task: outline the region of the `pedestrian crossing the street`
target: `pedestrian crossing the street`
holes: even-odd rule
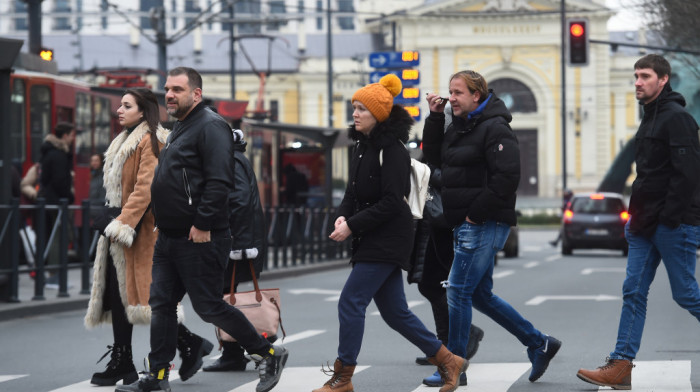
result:
[[[636,361],[632,376],[632,392],[692,392],[691,378],[691,361],[681,360],[677,361]],[[508,392],[516,382],[527,375],[530,369],[530,363],[472,363],[467,370],[468,386],[458,388],[457,391]],[[318,366],[309,367],[287,367],[274,391],[293,392],[306,392],[322,385],[329,377],[321,372]],[[114,391],[114,386],[102,387],[94,386],[87,380],[59,387],[48,392],[89,392]],[[254,380],[229,390],[219,384],[212,386],[212,392],[254,392],[258,380]],[[0,391],[10,391],[8,382],[32,375],[0,375]],[[573,384],[585,390],[587,385],[592,386],[579,381],[574,374],[571,374],[572,382],[561,390],[569,390]],[[420,380],[416,380],[416,388],[410,392],[437,392],[438,389],[420,385]],[[358,378],[362,376],[362,372],[372,367],[370,366],[357,366],[355,373]],[[171,382],[179,379],[176,368],[169,373]],[[200,374],[199,387],[206,386],[205,374]],[[606,391],[611,389],[600,386],[599,390]],[[424,372],[419,374],[420,377],[429,375]]]

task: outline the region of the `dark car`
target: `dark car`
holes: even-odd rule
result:
[[[562,255],[570,255],[574,249],[620,249],[626,257],[628,251],[628,245],[624,235],[624,227],[629,219],[629,215],[624,198],[620,193],[598,193],[577,194],[572,198],[564,212],[562,220]]]

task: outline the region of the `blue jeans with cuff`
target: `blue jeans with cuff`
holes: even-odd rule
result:
[[[504,222],[488,221],[483,224],[472,224],[466,221],[454,228],[454,259],[448,280],[447,292],[449,311],[449,340],[448,349],[458,356],[465,357],[472,320],[472,306],[493,320],[512,334],[524,345],[530,348],[536,348],[544,344],[544,335],[510,305],[492,292],[493,282],[494,257],[499,250],[503,248],[511,228]]]
[[[700,291],[695,275],[697,249],[700,242],[700,226],[682,224],[674,229],[660,223],[651,238],[629,233],[629,221],[624,229],[629,246],[628,260],[625,280],[623,286],[623,303],[615,350],[609,354],[610,359],[634,360],[639,349],[646,317],[647,303],[649,290],[659,264],[663,260],[669,278],[673,299],[683,308],[687,310],[700,321]]]

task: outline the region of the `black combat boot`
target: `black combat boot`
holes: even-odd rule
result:
[[[131,384],[118,386],[115,390],[115,392],[152,392],[154,391],[171,392],[171,390],[168,379],[169,375],[169,368],[164,368],[154,371],[150,371],[143,376],[142,378]]]
[[[216,360],[215,362],[208,366],[203,367],[203,371],[211,372],[232,371],[245,371],[246,366],[249,361],[245,356],[245,351],[238,342],[221,342],[223,348],[221,357]]]
[[[108,350],[98,361],[98,363],[111,353],[111,359],[108,363],[105,371],[92,374],[91,384],[102,386],[108,386],[115,385],[118,381],[123,380],[123,384],[130,384],[139,379],[133,363],[132,354],[132,350],[130,345],[119,345],[115,344],[112,346],[107,346]]]
[[[213,344],[207,340],[189,331],[183,324],[178,324],[178,338],[177,347],[180,352],[180,356],[182,360],[179,372],[181,380],[185,381],[193,376],[202,366],[203,362],[202,358],[209,354],[213,348]]]

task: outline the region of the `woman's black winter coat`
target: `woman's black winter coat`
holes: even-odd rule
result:
[[[338,210],[338,216],[344,216],[353,236],[353,254],[351,262],[386,262],[399,265],[403,270],[408,270],[414,235],[413,228],[413,218],[408,205],[404,199],[410,192],[410,156],[404,144],[408,139],[413,120],[402,106],[394,105],[388,119],[376,125],[368,136],[356,131],[353,125],[349,130],[350,136],[356,143],[350,166],[349,180],[343,200]],[[382,151],[382,165],[379,161],[380,150]]]

